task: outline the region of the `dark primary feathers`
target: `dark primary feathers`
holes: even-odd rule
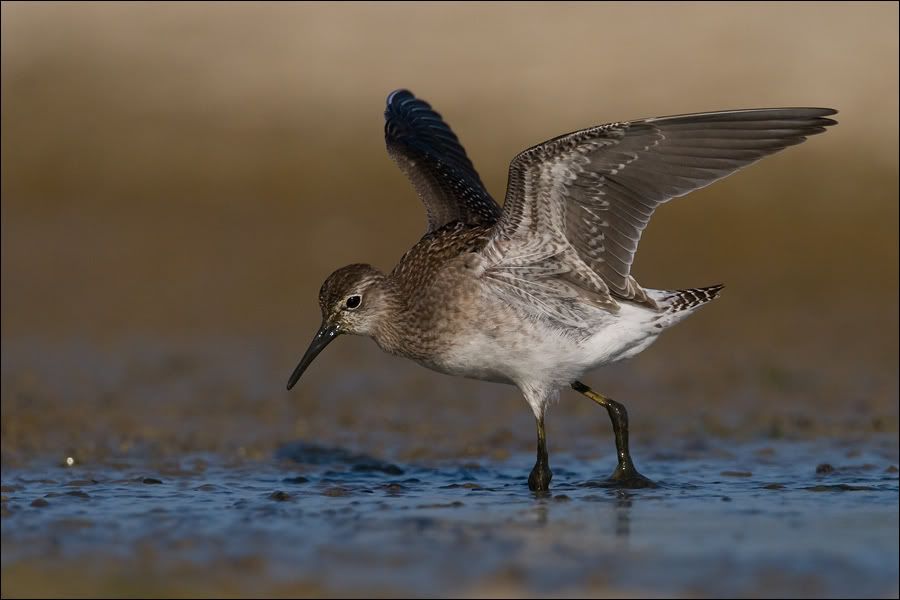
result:
[[[641,234],[656,208],[664,202],[710,184],[770,154],[804,141],[808,136],[820,133],[836,122],[825,117],[837,112],[828,108],[783,108],[725,111],[656,118],[602,125],[560,136],[520,153],[511,163],[504,212],[497,226],[496,236],[503,241],[546,235],[572,246],[582,262],[601,278],[615,298],[640,300],[644,294],[629,273]]]
[[[490,224],[496,222],[502,212],[485,188],[461,144],[451,129],[430,105],[406,90],[398,90],[388,95],[385,116],[385,136],[387,148],[391,156],[412,182],[428,213],[428,231],[433,231],[453,221],[460,221],[469,225]]]

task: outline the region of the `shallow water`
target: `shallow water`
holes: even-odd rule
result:
[[[859,443],[791,442],[689,448],[675,453],[636,457],[646,474],[661,484],[658,489],[624,490],[605,488],[602,475],[612,471],[611,459],[585,461],[564,455],[553,457],[553,490],[547,494],[530,494],[524,482],[533,457],[518,454],[505,461],[392,463],[362,453],[301,442],[283,445],[271,459],[226,461],[214,455],[197,455],[162,464],[121,463],[95,467],[44,465],[34,468],[3,468],[3,595],[77,592],[82,587],[103,594],[247,593],[353,595],[659,594],[681,596],[896,596],[898,589],[898,493],[897,448],[891,437]],[[62,566],[61,578],[47,578],[52,566]]]

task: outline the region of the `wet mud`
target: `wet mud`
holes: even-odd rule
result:
[[[283,445],[267,460],[249,460],[200,455],[159,463],[70,466],[49,464],[3,471],[3,597],[88,590],[101,595],[177,594],[372,595],[497,595],[660,594],[680,596],[889,596],[897,592],[898,475],[896,446],[889,438],[836,447],[812,441],[730,445],[636,456],[659,488],[625,491],[607,485],[614,457],[583,462],[570,455],[555,456],[553,489],[546,493],[529,493],[525,481],[532,457],[521,453],[502,461],[393,462],[355,450],[300,441]],[[48,576],[57,569],[77,574],[68,579]]]

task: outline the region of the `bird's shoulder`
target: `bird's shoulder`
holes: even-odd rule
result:
[[[411,248],[405,253],[389,276],[395,284],[406,290],[420,289],[430,283],[456,259],[464,255],[479,252],[485,247],[491,238],[494,225],[473,225],[455,221],[433,231],[427,233]]]

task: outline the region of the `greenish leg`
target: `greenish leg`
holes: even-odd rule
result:
[[[592,390],[581,382],[576,381],[570,385],[575,390],[604,407],[608,411],[613,427],[618,459],[618,464],[610,479],[612,483],[620,487],[631,488],[657,487],[654,482],[640,474],[635,468],[630,454],[628,442],[628,418],[626,409],[623,405]]]
[[[536,463],[530,474],[528,481],[529,489],[538,492],[544,492],[549,490],[549,485],[552,478],[552,472],[549,467],[548,454],[546,443],[543,415],[537,421],[538,444],[537,445],[537,458]]]

